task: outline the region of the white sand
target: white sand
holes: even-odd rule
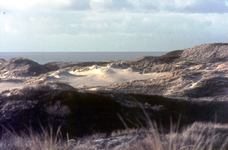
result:
[[[3,82],[1,83],[0,81],[0,93],[5,90],[20,89],[21,89],[26,86],[28,85],[19,84],[10,82]]]
[[[140,71],[136,70],[134,70],[131,68],[121,69],[123,68],[115,65],[110,65],[106,67],[94,66],[91,67],[86,71],[81,72],[76,70],[74,72],[69,70],[59,71],[57,71],[50,73],[48,79],[51,80],[56,80],[67,83],[74,87],[91,86],[101,86],[128,81],[144,79],[148,79],[153,78],[167,74],[167,72],[165,73],[158,73],[144,74],[140,74]]]
[[[122,67],[115,65],[112,64],[105,67],[97,66],[95,65],[91,67],[84,71],[71,71],[68,69],[51,72],[47,74],[47,81],[58,81],[66,83],[74,87],[93,86],[102,86],[129,81],[154,78],[166,74],[170,72],[161,73],[141,74],[140,71],[129,68],[125,65],[121,66]],[[24,87],[29,85],[21,84],[20,84],[15,81],[16,82],[10,81],[12,82],[0,82],[0,93],[5,90],[9,90],[19,88],[17,89],[21,89]],[[98,89],[93,89],[96,90]]]

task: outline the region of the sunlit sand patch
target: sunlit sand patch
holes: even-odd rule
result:
[[[103,67],[95,65],[82,70],[77,70],[73,71],[69,70],[65,70],[53,72],[48,75],[48,80],[56,80],[67,83],[74,87],[95,86],[104,86],[116,83],[119,83],[129,81],[145,79],[148,79],[164,75],[169,73],[158,73],[142,74],[142,72],[125,66],[119,66],[114,64],[110,64],[105,67]],[[124,68],[126,69],[121,69]]]
[[[82,70],[77,70],[73,71],[69,69],[63,69],[56,71],[50,72],[37,78],[38,77],[28,77],[28,79],[24,78],[23,79],[15,78],[4,79],[4,82],[0,82],[0,92],[5,91],[3,90],[21,89],[24,87],[29,86],[23,81],[34,81],[30,83],[27,84],[35,85],[40,83],[35,82],[38,81],[42,83],[51,82],[52,82],[54,86],[56,82],[61,83],[68,84],[73,87],[77,88],[84,87],[88,87],[88,90],[94,91],[99,90],[98,86],[105,86],[117,83],[138,80],[150,79],[162,76],[168,74],[169,72],[160,73],[156,73],[142,74],[142,71],[137,70],[126,66],[126,65],[119,66],[114,64],[110,64],[105,67],[98,66],[96,65],[86,68]],[[93,88],[91,87],[97,87]]]
[[[0,84],[0,94],[2,91],[16,89],[21,89],[27,86],[28,85],[13,83],[7,82],[3,82],[1,83]]]

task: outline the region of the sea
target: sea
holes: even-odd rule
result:
[[[44,64],[50,62],[63,62],[76,61],[80,62],[91,61],[110,61],[123,60],[127,60],[143,56],[160,56],[168,52],[0,52],[0,58],[4,59],[5,60],[10,60],[11,58],[15,58],[20,57],[29,59],[39,63],[40,64]]]

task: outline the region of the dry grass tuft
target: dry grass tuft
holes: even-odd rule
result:
[[[169,134],[158,133],[158,128],[155,122],[151,122],[152,127],[148,128],[119,130],[114,132],[109,136],[99,133],[81,138],[75,139],[63,139],[59,127],[57,133],[53,133],[53,129],[51,128],[48,130],[43,129],[42,133],[35,133],[30,129],[28,129],[28,134],[25,132],[18,134],[6,129],[6,131],[2,137],[0,141],[0,149],[3,150],[9,149],[16,150],[70,150],[105,149],[109,150],[113,149],[118,150],[122,149],[131,150],[135,149],[140,150],[218,150],[224,150],[228,149],[228,125],[208,123],[196,122],[182,131],[178,133],[174,125],[172,126]]]

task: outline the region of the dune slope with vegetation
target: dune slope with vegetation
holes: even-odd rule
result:
[[[143,149],[165,150],[170,149],[177,150],[196,149],[228,149],[228,128],[227,124],[228,106],[228,43],[215,43],[201,45],[188,49],[172,51],[159,57],[148,56],[122,61],[90,62],[52,62],[42,65],[24,58],[14,58],[8,61],[0,59],[0,144],[0,149]]]

